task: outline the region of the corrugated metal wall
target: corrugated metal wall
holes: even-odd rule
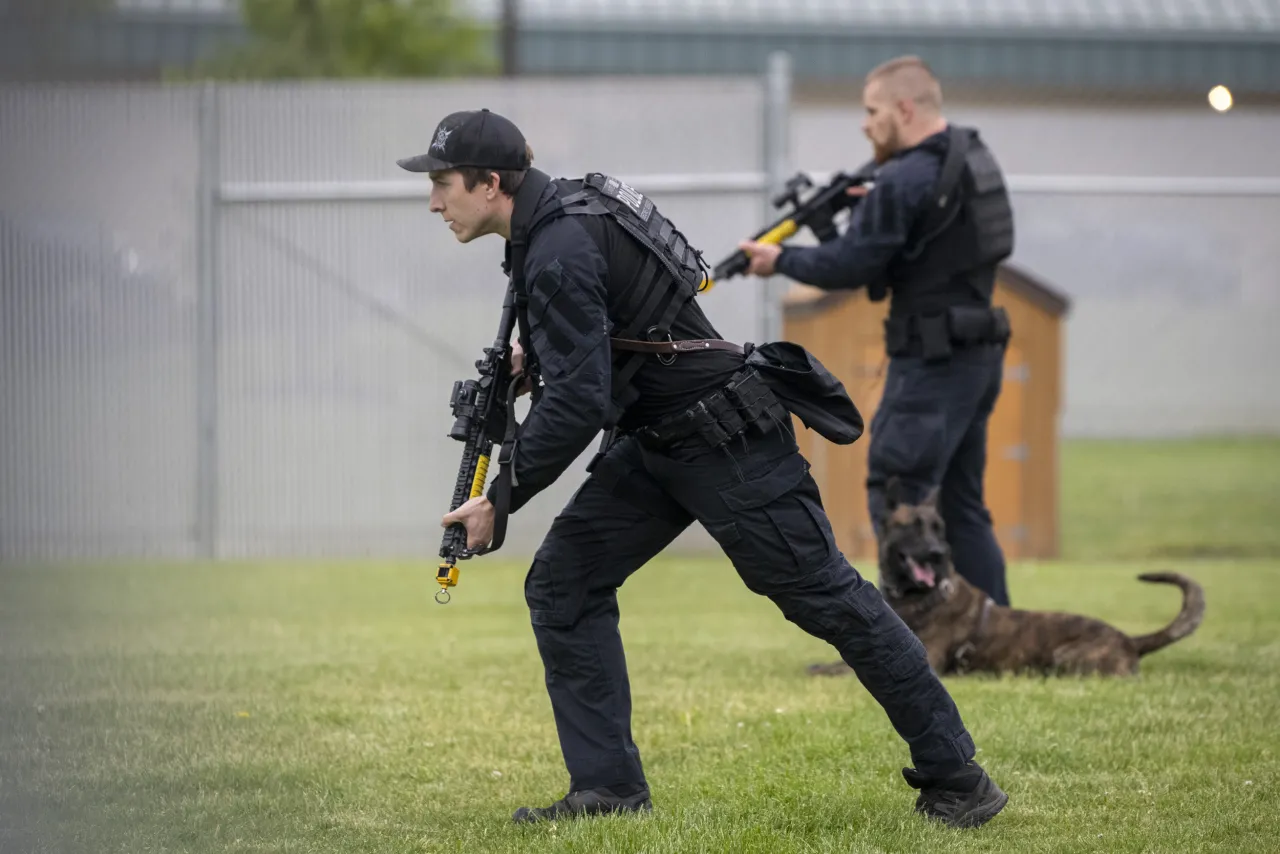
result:
[[[188,91],[105,88],[93,92],[43,87],[0,89],[0,270],[0,553],[55,557],[73,554],[181,555],[190,553],[196,480],[195,298],[196,294],[196,98]]]
[[[494,337],[504,285],[499,237],[459,246],[423,200],[237,201],[214,191],[263,184],[407,180],[394,159],[423,150],[438,119],[456,109],[487,106],[516,120],[533,144],[537,165],[556,175],[597,169],[625,176],[678,172],[760,173],[764,98],[758,80],[589,84],[542,83],[271,85],[221,88],[9,88],[0,91],[6,121],[0,129],[0,211],[4,256],[0,431],[0,558],[77,556],[296,555],[434,555],[455,476],[459,447],[447,438],[451,384],[474,373],[474,361]],[[729,251],[761,218],[759,193],[653,194],[660,207],[712,256]],[[548,493],[512,519],[507,550],[529,554],[580,479],[585,457]],[[759,323],[755,289],[722,287],[704,299],[724,336],[751,339]]]
[[[282,201],[279,187],[411,180],[393,161],[422,149],[440,115],[480,104],[511,116],[527,131],[540,166],[553,174],[759,173],[764,157],[763,88],[758,80],[611,80],[239,86],[215,90],[139,87],[13,87],[0,89],[0,271],[0,558],[86,556],[433,555],[458,451],[447,438],[449,391],[493,337],[502,290],[500,239],[459,246],[419,199]],[[1046,193],[1018,190],[1019,263],[1073,298],[1066,345],[1064,432],[1069,435],[1134,435],[1280,429],[1280,389],[1267,378],[1280,311],[1279,196]],[[952,117],[981,127],[1015,183],[1070,176],[1280,180],[1273,153],[1280,115],[1238,109],[1224,116],[1178,111],[952,104]],[[660,205],[713,259],[728,251],[763,219],[758,193],[654,193]],[[858,165],[867,156],[854,105],[797,104],[791,126],[792,164],[815,172]],[[588,450],[560,483],[513,519],[507,554],[528,554],[580,479]],[[725,337],[755,341],[760,318],[754,286],[737,281],[702,297]],[[696,531],[683,544],[707,545]]]

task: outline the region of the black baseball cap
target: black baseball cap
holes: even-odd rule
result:
[[[530,165],[525,138],[513,122],[484,108],[480,110],[455,112],[445,117],[437,126],[427,153],[398,160],[398,165],[411,172],[429,172],[466,166],[491,169],[497,171],[518,171],[528,169]]]

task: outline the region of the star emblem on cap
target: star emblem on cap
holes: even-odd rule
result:
[[[448,138],[452,131],[444,128],[440,128],[437,133],[436,138],[431,147],[431,151],[438,149],[443,152]]]

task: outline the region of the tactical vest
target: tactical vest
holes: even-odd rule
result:
[[[520,340],[530,366],[537,366],[529,335],[527,311],[528,291],[524,276],[524,258],[530,240],[539,228],[558,217],[568,215],[608,215],[645,248],[645,265],[638,286],[609,306],[610,316],[630,321],[622,328],[615,324],[610,333],[612,338],[654,341],[662,339],[671,340],[670,327],[680,310],[694,297],[706,280],[708,268],[700,252],[694,249],[671,221],[662,216],[651,200],[618,179],[593,172],[578,180],[556,181],[557,194],[539,207],[539,202],[551,179],[543,172],[531,168],[516,195],[511,226],[511,250],[505,266],[516,294]],[[649,355],[638,351],[624,356],[615,353],[612,375],[612,407],[606,418],[606,430],[611,430],[638,395],[631,381]],[[670,364],[675,355],[657,355],[666,364]]]
[[[953,306],[986,306],[991,302],[997,264],[1012,254],[1014,238],[1013,214],[1005,182],[996,160],[973,129],[950,127],[947,151],[932,200],[922,221],[913,229],[911,245],[890,265],[887,280],[893,292],[890,314],[896,317],[937,313]],[[872,299],[884,299],[884,285],[871,293]]]

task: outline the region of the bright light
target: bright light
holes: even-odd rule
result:
[[[1229,89],[1222,85],[1217,85],[1211,89],[1208,95],[1208,100],[1211,107],[1218,112],[1224,112],[1230,109],[1233,105],[1233,98]]]

